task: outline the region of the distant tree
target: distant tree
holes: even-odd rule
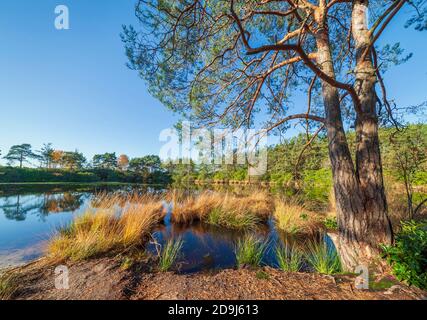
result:
[[[117,163],[118,168],[123,171],[127,170],[129,166],[129,157],[127,155],[123,154],[119,156]]]
[[[29,159],[34,159],[39,157],[36,154],[32,152],[32,148],[30,144],[22,144],[20,145],[15,145],[11,147],[8,153],[4,158],[5,159],[9,161],[10,163],[19,162],[19,167],[22,168],[23,164],[25,162],[29,163]]]
[[[66,168],[70,170],[75,170],[82,169],[86,163],[86,159],[83,154],[79,152],[77,150],[73,152],[64,152],[60,161],[62,167]]]
[[[117,157],[115,153],[106,153],[102,154],[98,154],[94,155],[92,162],[93,167],[99,169],[116,169],[117,167],[117,161],[118,163]]]
[[[64,151],[58,150],[54,150],[52,153],[51,158],[52,156],[51,163],[52,167],[55,167],[62,166],[62,163],[61,163],[63,155],[64,155]]]
[[[398,179],[404,181],[408,207],[408,215],[411,220],[424,201],[416,206],[413,204],[413,182],[417,171],[422,170],[422,165],[427,162],[427,127],[422,125],[414,125],[406,128],[401,132],[395,132],[389,135],[389,144],[388,148],[384,148],[385,160],[385,165],[390,169],[397,173]]]
[[[129,169],[134,172],[142,175],[145,181],[147,179],[150,174],[157,171],[161,169],[162,165],[161,160],[158,156],[154,155],[149,155],[140,158],[136,158],[132,159],[129,163]]]
[[[55,150],[52,148],[52,144],[50,143],[46,143],[48,144],[44,144],[41,150],[39,151],[38,152],[42,166],[46,168],[46,169],[50,168],[52,164],[53,156]]]

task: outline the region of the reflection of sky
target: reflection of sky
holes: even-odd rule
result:
[[[41,209],[44,197],[43,195],[26,195],[19,197],[20,206],[23,208],[33,208],[24,215],[25,220],[20,221],[7,218],[4,211],[3,206],[16,205],[18,196],[6,197],[0,197],[0,251],[18,249],[33,245],[49,237],[57,227],[67,224],[72,218],[74,213],[80,213],[86,205],[82,205],[77,211],[66,211],[58,213],[47,214],[43,214]],[[83,203],[87,203],[87,198],[85,198]]]

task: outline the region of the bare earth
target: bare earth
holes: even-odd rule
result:
[[[358,290],[354,288],[354,276],[338,276],[334,277],[309,273],[287,273],[267,267],[257,270],[243,269],[237,270],[229,269],[214,273],[200,273],[188,275],[177,274],[172,272],[164,273],[150,272],[143,267],[124,270],[120,267],[120,263],[113,259],[106,258],[69,265],[70,290],[56,290],[54,284],[54,266],[46,266],[42,263],[36,263],[22,268],[19,272],[22,276],[19,282],[20,286],[13,298],[18,299],[55,300],[59,299],[86,300],[116,300],[120,299],[143,300],[168,300],[183,299],[198,300],[202,299],[225,300],[231,299],[240,300],[254,299],[259,300],[334,300],[349,299],[354,300],[367,299],[371,300],[408,299],[426,299],[427,294],[419,289],[408,287],[402,284],[395,285],[388,289],[376,290]]]

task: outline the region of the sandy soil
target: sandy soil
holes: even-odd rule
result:
[[[214,273],[200,273],[184,275],[171,272],[164,273],[150,272],[148,266],[136,266],[124,271],[118,259],[105,258],[69,265],[69,282],[70,288],[66,290],[59,290],[55,288],[55,266],[47,265],[42,260],[19,269],[19,286],[13,297],[15,299],[48,300],[109,300],[128,299],[135,300],[216,299],[220,300],[235,299],[239,300],[256,299],[271,299],[275,300],[300,299],[326,300],[335,299],[367,299],[371,300],[408,299],[426,299],[427,294],[419,289],[408,287],[402,284],[395,285],[388,289],[376,290],[357,290],[354,286],[354,276],[330,276],[308,273],[286,273],[268,267],[256,270],[244,269],[237,270],[231,269],[224,270]]]

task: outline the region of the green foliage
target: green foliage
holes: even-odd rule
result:
[[[251,234],[252,235],[246,235],[242,238],[238,240],[235,247],[235,251],[237,263],[238,268],[245,266],[259,267],[261,264],[262,258],[267,248],[268,244],[266,241],[263,241]]]
[[[278,246],[276,249],[276,255],[277,259],[280,269],[286,272],[299,272],[302,267],[304,254],[297,248],[293,245],[288,245],[290,244],[286,243],[282,246]]]
[[[326,217],[324,220],[324,224],[327,229],[330,230],[336,230],[338,229],[338,225],[337,220],[335,217]]]
[[[330,168],[322,168],[318,170],[309,170],[303,172],[303,192],[306,199],[310,201],[318,201],[322,203],[327,203],[329,199],[330,192],[332,187],[332,174]]]
[[[418,186],[423,186],[427,185],[427,171],[417,171],[419,172],[415,172],[413,178],[413,185]]]
[[[427,289],[427,220],[419,222],[411,221],[402,223],[402,229],[396,237],[395,246],[383,246],[384,254],[389,264],[392,266],[393,272],[400,281],[405,281],[409,284],[425,289]]]
[[[94,169],[78,170],[74,171],[65,169],[43,169],[23,168],[1,167],[0,170],[0,183],[37,183],[42,182],[46,183],[55,182],[74,182],[78,183],[107,182],[113,182],[134,183],[148,181],[155,183],[169,183],[170,179],[169,174],[157,171],[150,173],[145,180],[139,175],[132,172],[104,169]]]
[[[312,268],[316,271],[323,274],[333,274],[338,273],[342,271],[341,263],[337,251],[332,247],[327,245],[326,241],[316,242],[311,241],[307,246],[306,259]]]
[[[160,254],[159,261],[159,269],[162,273],[163,272],[169,271],[176,261],[179,256],[181,250],[183,245],[183,242],[181,238],[177,238],[179,239],[171,239],[167,242],[162,251]]]
[[[92,162],[93,167],[99,169],[108,169],[112,170],[117,168],[117,164],[118,160],[116,154],[117,153],[105,153],[103,154],[98,154],[94,155]]]
[[[15,145],[11,147],[8,153],[4,158],[5,159],[10,163],[18,162],[21,169],[24,163],[28,163],[30,159],[38,159],[38,155],[33,152],[30,144],[23,144],[19,145]]]

